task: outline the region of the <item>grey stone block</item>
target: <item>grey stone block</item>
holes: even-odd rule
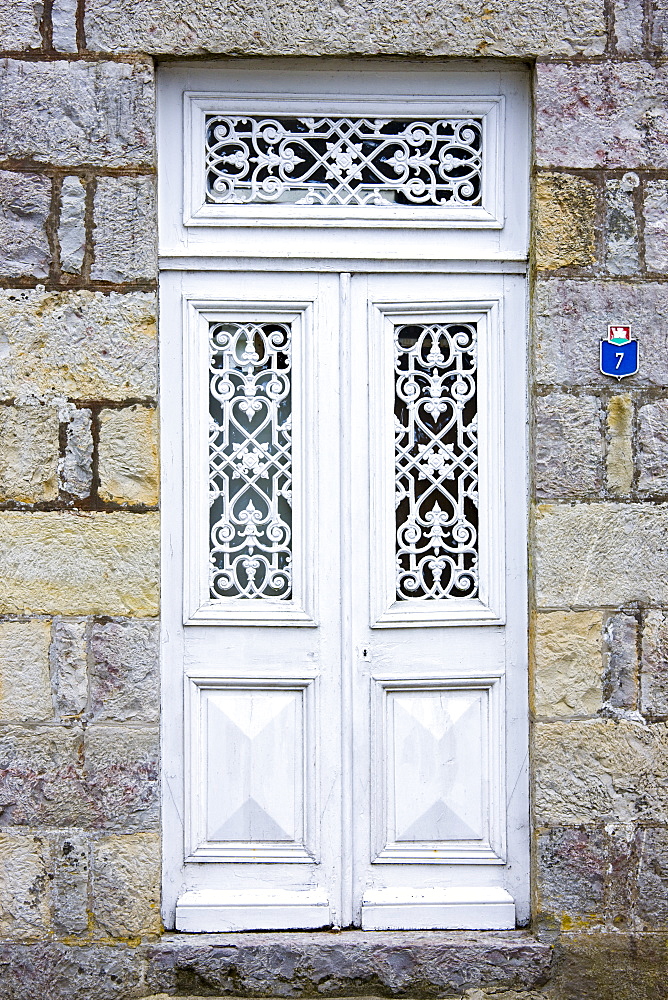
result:
[[[28,945],[0,944],[0,994],[4,1000],[100,1000],[133,1000],[147,994],[142,982],[145,963],[143,956],[136,948],[98,944],[78,946],[51,942]]]
[[[91,411],[85,408],[77,408],[72,404],[66,404],[61,410],[61,420],[66,425],[66,444],[64,456],[59,459],[59,476],[60,488],[71,495],[83,499],[90,495],[92,484],[93,445]]]
[[[630,323],[633,337],[638,337],[642,345],[639,374],[624,380],[624,386],[668,386],[668,285],[658,282],[629,283],[620,281],[552,279],[537,282],[534,303],[536,338],[536,378],[539,383],[572,386],[610,386],[610,381],[599,371],[599,342],[607,337],[607,326],[611,323]]]
[[[49,178],[27,173],[0,171],[0,245],[2,249],[0,261],[0,274],[12,277],[47,277],[49,272],[50,251],[45,227],[50,208],[51,194],[51,182]]]
[[[52,23],[52,35],[53,47],[60,52],[77,52],[76,14],[77,10],[77,0],[53,0],[51,15]]]
[[[668,272],[668,180],[648,181],[645,190],[644,214],[645,222],[645,255],[647,268],[651,271],[658,272]]]
[[[606,199],[605,264],[607,272],[617,275],[628,275],[637,273],[639,269],[638,225],[636,220],[633,193],[639,184],[638,175],[629,171],[621,180],[614,179],[606,181],[605,188]]]
[[[85,759],[84,766],[86,789],[94,816],[93,823],[97,828],[120,833],[131,833],[157,829],[159,821],[159,734],[157,729],[102,726],[93,724],[87,728],[85,736]]]
[[[88,700],[87,656],[87,642],[89,627],[86,619],[54,618],[52,640],[49,653],[51,668],[51,680],[56,713],[61,721],[79,718],[85,710]]]
[[[603,629],[604,653],[603,698],[610,707],[634,710],[637,706],[638,650],[638,620],[632,613],[620,612],[609,617]]]
[[[617,52],[624,55],[640,55],[643,50],[643,26],[644,19],[643,0],[614,0],[613,6],[614,28],[614,41]]]
[[[51,892],[53,901],[54,921],[58,932],[65,935],[80,934],[87,931],[89,923],[89,892],[88,888],[89,872],[89,846],[87,836],[78,830],[55,832],[49,835],[51,852],[52,882]]]
[[[334,0],[279,0],[271,5],[271,16],[267,16],[267,8],[247,0],[206,0],[186,8],[180,0],[117,0],[112,5],[104,0],[87,0],[85,26],[88,47],[99,51],[163,53],[173,55],[220,53],[255,55],[408,55],[505,56],[601,54],[605,46],[605,23],[603,3],[598,0],[579,0],[516,4],[508,0],[487,9],[483,17],[478,3],[466,0],[453,4],[445,0],[380,0],[372,4],[354,0],[341,5]]]
[[[83,747],[82,734],[79,730],[61,727],[45,726],[26,728],[19,726],[7,726],[0,729],[0,822],[2,826],[67,827],[86,826],[90,817],[90,811],[86,799],[80,755]]]
[[[400,932],[371,932],[347,931],[339,934],[325,933],[312,934],[298,933],[164,936],[160,943],[147,949],[148,962],[147,987],[155,992],[285,997],[362,995],[380,990],[386,995],[459,995],[483,984],[488,988],[525,989],[542,986],[549,976],[550,947],[521,932],[488,933]]]
[[[119,282],[156,278],[157,266],[155,187],[153,177],[103,177],[98,180],[94,200],[94,230],[93,234],[94,260],[91,270],[91,277],[95,280]]]
[[[63,166],[96,164],[104,167],[149,164],[154,163],[154,86],[152,66],[148,63],[96,62],[81,61],[25,62],[12,59],[0,60],[0,150],[3,157],[26,157]]]
[[[668,68],[640,61],[606,62],[592,64],[538,63],[537,70],[536,114],[536,156],[539,165],[570,167],[606,167],[663,169],[668,167]]]
[[[19,51],[30,48],[39,48],[42,43],[40,25],[44,11],[44,5],[42,0],[15,0],[0,5],[0,48],[4,51]]]
[[[638,456],[637,460],[639,468],[638,491],[644,494],[668,494],[668,399],[641,406],[639,412]]]
[[[608,864],[606,835],[602,829],[571,828],[557,827],[540,835],[537,842],[536,863],[539,920],[553,919],[559,927],[564,917],[581,921],[602,920],[604,908],[606,872]]]
[[[536,492],[538,497],[561,498],[600,490],[602,482],[603,443],[601,429],[601,408],[598,398],[591,396],[575,396],[554,393],[536,400],[535,447],[535,464]]]
[[[653,719],[668,719],[668,613],[660,610],[650,610],[646,613],[642,638],[641,675],[640,687],[642,712]]]
[[[638,896],[636,904],[636,912],[647,928],[655,931],[668,925],[668,828],[648,828],[640,838],[640,862],[638,876]]]
[[[85,208],[86,194],[84,184],[77,176],[69,176],[64,178],[61,191],[61,207],[58,231],[58,239],[60,247],[60,261],[62,270],[69,273],[79,273],[83,264],[86,238],[85,225]]]
[[[160,629],[158,621],[129,619],[94,624],[91,639],[90,694],[90,717],[96,721],[131,722],[159,722],[159,653]]]

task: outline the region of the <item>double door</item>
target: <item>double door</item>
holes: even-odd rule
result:
[[[164,655],[163,712],[166,923],[191,931],[359,926],[366,928],[512,927],[528,913],[525,496],[524,281],[513,274],[284,272],[171,273],[163,276],[162,392],[165,496],[163,549]]]

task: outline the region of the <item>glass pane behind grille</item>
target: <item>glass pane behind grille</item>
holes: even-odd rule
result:
[[[477,413],[477,332],[474,324],[415,324],[395,326],[395,415],[396,599],[428,600],[450,598],[472,598],[478,595],[478,492]]]
[[[211,323],[210,327],[209,418],[210,590],[210,598],[287,599],[292,597],[292,460],[291,329],[286,323]]]
[[[331,206],[426,207],[479,206],[482,198],[482,119],[466,118],[409,120],[400,118],[268,117],[207,115],[206,120],[206,199],[208,204],[273,203]]]

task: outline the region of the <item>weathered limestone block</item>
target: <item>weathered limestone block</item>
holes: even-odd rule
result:
[[[101,499],[121,503],[156,505],[159,495],[159,454],[157,413],[155,409],[135,405],[121,409],[103,409],[100,414],[99,425],[98,467],[99,473],[99,495]]]
[[[539,383],[580,386],[609,386],[610,382],[599,371],[599,342],[607,336],[609,322],[628,322],[632,327],[632,335],[640,338],[644,358],[651,358],[651,364],[643,364],[637,375],[625,380],[625,385],[668,386],[668,285],[658,282],[628,283],[621,281],[608,281],[568,279],[550,279],[537,282],[534,303],[536,338],[536,378]]]
[[[77,12],[77,0],[53,0],[51,16],[52,24],[53,47],[60,52],[77,52],[76,16]]]
[[[539,723],[534,726],[534,800],[535,820],[538,826],[566,826],[589,825],[601,822],[664,824],[668,822],[668,786],[664,779],[668,762],[668,726],[662,722],[648,727],[628,721],[596,721]]]
[[[638,272],[640,265],[639,256],[638,227],[635,212],[633,193],[639,185],[639,176],[633,172],[628,172],[620,179],[607,180],[605,184],[606,209],[605,248],[605,267],[609,273],[617,275],[630,275]]]
[[[86,408],[78,408],[72,404],[67,404],[60,409],[61,420],[66,424],[66,443],[65,452],[58,462],[60,488],[65,492],[82,499],[90,496],[93,474],[93,445],[91,411]]]
[[[42,0],[15,0],[10,4],[0,4],[0,48],[4,51],[18,51],[29,48],[37,48],[41,46],[42,40],[40,29],[40,25],[44,9]]]
[[[537,267],[542,270],[573,266],[586,267],[595,262],[596,189],[591,182],[578,176],[558,173],[544,173],[537,176],[535,189],[536,207],[535,251]]]
[[[50,622],[41,620],[26,621],[0,621],[0,718],[4,721],[47,720],[53,718],[49,673]]]
[[[603,444],[601,430],[601,409],[599,399],[593,396],[573,396],[556,393],[535,400],[535,473],[536,495],[542,497],[559,498],[600,491],[602,483]]]
[[[62,270],[72,274],[80,273],[84,258],[86,237],[85,224],[85,210],[86,194],[85,187],[79,177],[69,176],[63,179],[61,191],[61,205],[58,232],[58,239],[60,247],[60,261]]]
[[[62,727],[46,726],[27,728],[17,726],[7,726],[0,728],[0,821],[3,826],[72,827],[89,825],[92,813],[86,794],[81,763],[83,744],[81,731]]]
[[[668,494],[668,399],[642,406],[639,411],[638,460],[639,471],[638,490],[644,494]]]
[[[642,53],[643,45],[643,0],[614,0],[613,8],[614,24],[614,30],[613,34],[616,51],[624,55],[638,55]]]
[[[668,167],[668,67],[656,66],[640,61],[616,61],[591,64],[538,63],[537,70],[536,111],[536,162],[543,166],[633,168],[664,169]]]
[[[96,842],[93,849],[93,911],[96,924],[110,937],[140,937],[159,933],[162,927],[160,915],[160,870],[161,846],[158,833],[140,833],[130,835],[110,836]]]
[[[606,485],[610,491],[620,494],[628,494],[633,484],[634,467],[633,462],[633,402],[630,394],[619,394],[611,397],[608,404],[607,423],[608,448],[606,458]]]
[[[51,680],[55,711],[60,721],[78,719],[85,711],[88,701],[87,644],[89,627],[86,619],[55,618],[53,622],[52,640],[49,652],[51,671]]]
[[[654,931],[668,926],[668,828],[650,828],[644,831],[640,841],[641,860],[638,876],[638,893],[636,909],[638,915],[648,929]]]
[[[657,55],[665,55],[668,50],[668,10],[666,10],[663,0],[651,0],[649,7],[650,15],[650,43]]]
[[[645,223],[645,255],[647,268],[651,271],[660,272],[668,272],[668,180],[657,180],[647,182],[645,193],[644,211]]]
[[[89,848],[87,836],[77,829],[49,834],[51,875],[52,879],[52,896],[55,928],[59,933],[69,935],[80,934],[88,930],[89,922]]]
[[[535,659],[534,694],[536,715],[550,717],[594,714],[601,706],[601,612],[557,612],[538,614],[535,620]]]
[[[157,378],[156,303],[154,294],[137,292],[124,294],[81,291],[54,293],[37,290],[0,290],[0,398],[10,398],[26,392],[39,396],[57,395],[73,399],[103,398],[119,401],[129,397],[155,397]]]
[[[45,227],[50,208],[51,194],[51,182],[49,178],[31,174],[0,170],[0,245],[2,249],[0,264],[0,274],[10,277],[32,276],[39,278],[48,276],[51,256]]]
[[[156,830],[159,824],[159,734],[157,728],[129,728],[122,726],[100,726],[93,724],[87,728],[85,736],[85,762],[86,790],[90,800],[96,828],[122,833]]]
[[[550,986],[550,991],[556,1000],[629,1000],[659,998],[664,993],[668,971],[668,955],[663,934],[638,934],[620,933],[616,928],[605,931],[591,930],[584,934],[576,925],[571,933],[562,933],[556,946]]]
[[[159,672],[160,634],[159,623],[153,620],[136,620],[130,619],[95,623],[92,628],[90,678],[90,717],[96,721],[127,722],[159,722]]]
[[[668,718],[668,612],[657,610],[648,610],[645,617],[642,640],[640,694],[641,712],[653,719]]]
[[[154,83],[152,66],[147,62],[90,62],[84,61],[24,62],[13,59],[0,60],[0,129],[2,157],[23,157],[63,166],[95,164],[105,167],[152,164],[154,160]]]
[[[604,674],[603,693],[606,704],[613,708],[635,710],[637,706],[638,660],[638,622],[636,616],[626,611],[609,616],[603,631],[604,647]]]
[[[668,603],[668,551],[665,542],[668,531],[668,505],[598,503],[585,505],[564,506],[541,504],[536,511],[535,575],[537,605],[544,608],[591,606],[617,607],[639,601],[657,604]]]
[[[32,940],[44,937],[51,928],[51,921],[49,893],[49,880],[43,854],[43,841],[39,838],[23,834],[2,832],[0,836],[0,934],[4,940]]]
[[[601,923],[605,902],[605,885],[608,862],[607,841],[604,830],[557,827],[539,835],[537,841],[536,871],[537,875],[537,914],[539,921],[550,917],[559,924],[563,921],[576,919],[579,925]]]
[[[510,2],[483,8],[470,0],[427,2],[423,0],[380,0],[372,5],[356,0],[341,6],[333,0],[280,0],[272,5],[269,19],[264,8],[247,0],[219,3],[206,0],[194,8],[178,0],[139,0],[119,0],[112,5],[102,0],[88,0],[85,27],[88,47],[102,51],[166,53],[175,55],[217,53],[256,55],[308,55],[385,54],[477,56],[547,54],[551,55],[600,54],[605,46],[604,10],[600,0],[576,0],[572,3],[533,0],[520,5]]]
[[[100,513],[84,514],[61,512],[28,513],[5,511],[0,513],[0,613],[11,614],[131,615],[152,616],[158,614],[158,575],[159,527],[157,514]]]
[[[0,440],[2,444],[0,451],[0,500],[15,500],[29,503],[56,499],[58,495],[58,478],[59,422],[57,409],[53,406],[40,404],[37,400],[32,399],[19,406],[0,406]]]
[[[127,947],[119,943],[114,946],[97,944],[85,945],[42,941],[32,945],[0,944],[0,994],[11,1000],[34,1000],[40,998],[51,1000],[134,1000],[147,992],[142,984],[145,960],[136,948]]]
[[[94,229],[93,233],[94,259],[90,276],[95,280],[114,282],[155,279],[157,272],[155,185],[153,177],[102,177],[98,179],[94,200]]]

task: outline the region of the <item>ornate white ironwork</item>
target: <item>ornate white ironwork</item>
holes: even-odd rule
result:
[[[395,326],[395,464],[396,486],[396,592],[398,600],[476,597],[478,590],[478,482],[476,377],[477,365],[477,331],[473,324],[415,324]]]
[[[292,595],[291,562],[292,537],[291,510],[292,465],[291,438],[291,329],[284,323],[223,322],[210,324],[209,498],[210,508],[210,598],[289,599]]]
[[[206,118],[206,178],[207,202],[217,204],[262,203],[294,203],[302,205],[429,206],[476,206],[482,202],[482,118],[430,118],[411,120],[402,118],[270,117],[209,114]]]

